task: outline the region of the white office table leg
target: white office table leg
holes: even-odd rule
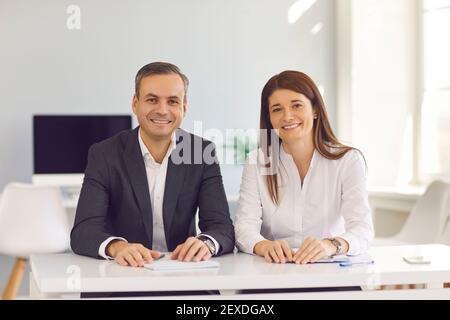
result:
[[[30,272],[29,277],[29,289],[30,299],[36,300],[43,299],[44,299],[44,294],[40,292],[40,290],[35,281],[34,276],[32,272]]]

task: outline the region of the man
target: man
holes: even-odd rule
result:
[[[234,247],[234,230],[230,217],[219,166],[215,157],[214,144],[179,129],[187,109],[187,97],[188,79],[176,66],[168,63],[156,62],[144,66],[136,75],[132,107],[139,123],[136,129],[122,132],[111,138],[92,146],[89,151],[87,168],[77,208],[75,222],[71,235],[71,247],[75,253],[98,258],[113,259],[122,266],[141,267],[159,257],[162,251],[173,251],[170,258],[185,261],[208,260],[213,256],[231,252]],[[195,215],[199,208],[199,226],[202,233],[195,238]]]

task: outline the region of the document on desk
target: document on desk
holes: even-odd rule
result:
[[[337,263],[346,262],[350,260],[350,259],[348,256],[344,255],[338,255],[340,256],[335,256],[331,258],[325,258],[321,259],[314,263]]]
[[[370,254],[361,254],[363,255],[355,256],[336,256],[332,258],[319,260],[315,263],[334,263],[339,264],[340,267],[349,267],[357,265],[367,265],[372,264],[375,262],[374,261]]]
[[[218,268],[220,267],[220,263],[216,261],[211,260],[207,261],[191,262],[183,262],[176,260],[162,259],[149,264],[144,264],[144,268],[154,271],[179,271],[186,270],[186,271],[190,270],[209,269]]]
[[[372,257],[369,253],[365,253],[357,256],[339,255],[329,258],[325,258],[321,259],[316,262],[312,263],[314,264],[329,263],[334,263],[339,264],[342,266],[347,266],[361,264],[373,264],[374,262],[373,258]],[[298,248],[294,248],[293,251],[296,252],[298,251]]]
[[[348,261],[346,262],[341,262],[338,264],[342,267],[350,267],[356,265],[367,265],[374,264],[375,262],[371,255],[369,253],[365,253],[357,256],[346,256],[348,257]]]
[[[330,258],[325,258],[321,259],[316,262],[312,263],[313,264],[321,264],[332,263],[339,264],[343,266],[347,266],[359,264],[370,264],[374,263],[374,261],[370,254],[361,254],[363,255],[353,256],[341,255]]]

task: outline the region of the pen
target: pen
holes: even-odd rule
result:
[[[375,261],[360,262],[356,262],[354,263],[350,261],[346,262],[339,263],[340,268],[341,267],[350,267],[354,265],[367,265],[375,263],[373,262]]]
[[[166,256],[165,255],[164,253],[161,253],[159,257],[153,259],[153,261],[156,261],[161,259]]]

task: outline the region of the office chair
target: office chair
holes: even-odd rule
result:
[[[448,208],[450,201],[450,184],[442,181],[435,181],[430,184],[425,192],[416,203],[403,227],[397,235],[387,238],[375,238],[371,245],[375,246],[390,245],[424,244],[439,243],[445,227],[449,212]]]
[[[67,251],[70,244],[70,230],[67,216],[58,187],[36,186],[27,184],[11,183],[6,186],[0,201],[0,254],[16,257],[16,261],[3,294],[3,299],[14,299],[20,286],[29,255],[40,253],[55,253]]]

